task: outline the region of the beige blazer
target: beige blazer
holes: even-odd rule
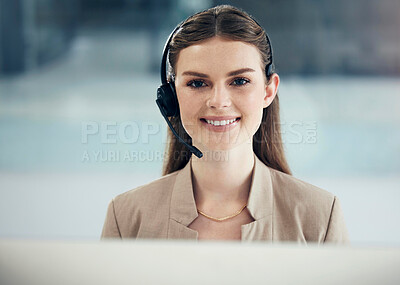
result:
[[[268,167],[255,156],[255,162],[247,209],[255,221],[241,226],[241,241],[259,240],[270,241],[294,241],[302,243],[314,242],[319,243],[329,242],[342,243],[348,243],[348,235],[339,201],[335,196],[328,192],[276,170]],[[119,195],[112,200],[109,204],[101,238],[150,238],[173,239],[198,239],[198,232],[188,227],[198,215],[193,193],[191,175],[191,161],[184,168],[145,185]]]

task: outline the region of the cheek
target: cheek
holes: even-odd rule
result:
[[[263,110],[263,97],[258,94],[254,94],[254,96],[247,96],[245,100],[241,100],[240,105],[241,103],[241,108],[246,114],[255,117],[260,115],[258,114],[262,114]]]
[[[199,109],[199,102],[193,98],[185,94],[177,95],[178,99],[181,116],[182,118],[191,119],[197,112],[198,107]]]
[[[189,94],[181,93],[177,95],[179,104],[181,119],[184,128],[187,133],[192,137],[195,133],[195,128],[197,125],[198,116],[199,110],[201,107],[201,103],[198,99],[193,96],[189,96]]]
[[[241,108],[243,112],[243,114],[247,119],[245,121],[249,131],[253,133],[258,130],[262,120],[263,110],[263,98],[260,96],[250,96],[246,98],[248,99],[241,102]]]

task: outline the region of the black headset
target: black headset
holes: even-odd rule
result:
[[[186,146],[187,146],[189,150],[199,158],[203,156],[202,152],[200,150],[184,141],[177,133],[174,129],[171,123],[167,117],[177,117],[179,114],[179,108],[174,81],[168,82],[167,79],[167,59],[169,50],[169,46],[172,39],[175,34],[181,27],[186,20],[181,23],[172,31],[167,40],[164,46],[161,64],[161,81],[162,85],[157,89],[157,96],[156,103],[159,108],[162,115],[173,133],[178,140]],[[254,18],[250,16],[251,19],[260,27],[264,30],[268,44],[270,48],[270,59],[269,64],[266,65],[265,69],[267,78],[272,74],[273,62],[273,52],[271,43],[268,35],[262,27]]]

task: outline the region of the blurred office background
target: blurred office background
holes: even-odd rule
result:
[[[154,103],[157,88],[160,84],[159,68],[164,42],[176,24],[193,13],[218,4],[231,4],[242,8],[254,16],[266,29],[273,43],[276,66],[281,77],[280,95],[283,135],[289,161],[295,176],[329,191],[340,197],[352,244],[400,245],[400,229],[396,226],[400,216],[400,51],[400,2],[396,0],[319,1],[307,0],[268,1],[154,0],[0,0],[0,238],[69,239],[99,239],[108,202],[116,195],[157,178],[161,175],[162,158],[165,142],[166,126]]]

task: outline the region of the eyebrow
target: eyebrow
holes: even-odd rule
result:
[[[227,74],[227,76],[233,76],[248,72],[255,72],[255,70],[251,68],[243,68],[241,69],[237,69],[239,70],[232,71]],[[210,77],[206,74],[198,72],[192,71],[186,71],[182,73],[182,76],[186,76],[184,75],[190,76],[194,76],[203,78],[207,78]]]
[[[248,72],[255,72],[255,70],[251,68],[241,68],[243,69],[239,69],[228,73],[227,76],[233,76]]]

